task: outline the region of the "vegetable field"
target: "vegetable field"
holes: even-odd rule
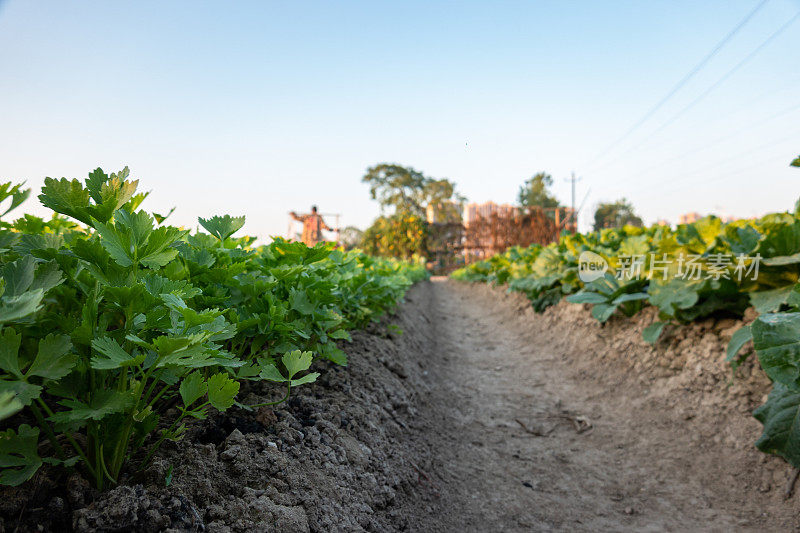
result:
[[[741,220],[726,224],[713,215],[673,229],[665,226],[642,228],[629,226],[584,234],[564,235],[559,242],[543,247],[516,248],[453,273],[453,279],[507,285],[509,290],[524,293],[539,313],[565,298],[567,302],[590,305],[593,318],[603,323],[615,314],[632,317],[648,306],[657,308],[657,318],[644,329],[643,336],[647,343],[657,343],[665,327],[678,327],[711,317],[743,317],[749,306],[755,310],[757,318],[734,334],[727,349],[727,358],[734,371],[755,350],[760,366],[774,384],[768,401],[753,414],[763,425],[763,434],[756,444],[763,451],[781,456],[796,468],[800,468],[800,435],[794,430],[800,411],[800,203],[793,212],[770,214],[755,220]],[[588,263],[602,265],[596,276],[585,268]]]
[[[207,418],[212,411],[251,410],[285,401],[295,388],[315,381],[326,364],[347,365],[347,356],[336,344],[350,339],[350,330],[364,327],[394,308],[411,284],[428,276],[422,267],[319,245],[313,248],[279,239],[255,248],[251,237],[235,236],[244,227],[245,217],[217,216],[198,220],[203,231],[192,232],[165,224],[164,216],[139,209],[148,194],[139,192],[127,169],[109,175],[97,168],[85,181],[47,178],[38,200],[55,213],[47,220],[26,214],[11,222],[6,222],[31,192],[10,182],[0,186],[0,198],[7,206],[0,231],[0,325],[0,416],[4,429],[0,442],[0,484],[16,486],[28,481],[45,464],[79,471],[98,489],[116,486],[123,471],[135,472],[146,467],[164,442],[181,440],[190,421]],[[237,396],[243,383],[260,381],[274,384],[274,401],[248,405]]]
[[[4,212],[0,217],[0,467],[0,525],[22,530],[269,531],[390,530],[632,530],[650,527],[683,531],[698,525],[758,530],[786,527],[798,514],[772,486],[785,483],[786,465],[800,466],[800,444],[794,428],[800,405],[800,217],[793,211],[725,224],[713,216],[679,227],[624,228],[564,236],[552,245],[517,248],[454,272],[453,279],[431,278],[420,264],[279,239],[260,246],[243,233],[245,218],[225,215],[199,219],[197,232],[169,225],[169,216],[142,210],[146,197],[126,170],[110,175],[97,168],[85,181],[47,178],[37,199],[54,213],[48,219],[18,214],[31,194],[21,183],[0,185]],[[756,444],[769,458],[751,447],[761,425],[763,434]],[[771,387],[766,403],[747,416]]]

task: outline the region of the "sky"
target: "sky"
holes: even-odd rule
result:
[[[264,239],[287,233],[289,210],[304,211],[316,203],[321,213],[341,213],[341,224],[365,228],[380,212],[361,179],[367,167],[384,161],[411,166],[431,177],[452,179],[470,201],[514,202],[521,183],[536,172],[547,171],[554,177],[553,193],[565,204],[572,202],[568,178],[574,171],[581,229],[588,229],[596,203],[627,197],[647,223],[663,218],[675,223],[682,212],[746,217],[790,209],[800,194],[800,170],[787,165],[800,151],[800,19],[759,49],[767,38],[800,11],[800,0],[771,0],[674,96],[630,135],[624,135],[729,33],[761,0],[702,1],[667,0],[481,2],[459,1],[347,2],[64,2],[0,0],[0,180],[23,180],[38,193],[45,177],[83,178],[98,165],[110,173],[128,165],[142,190],[153,191],[143,207],[159,213],[177,207],[169,223],[194,228],[197,218],[219,214],[246,215],[245,233]],[[32,196],[23,210],[39,215],[50,213]]]

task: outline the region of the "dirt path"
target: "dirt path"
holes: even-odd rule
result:
[[[740,489],[715,470],[721,451],[700,447],[686,428],[663,412],[653,412],[634,385],[609,389],[593,381],[577,379],[568,357],[555,353],[550,343],[541,343],[517,316],[527,312],[474,287],[439,279],[430,284],[429,304],[434,339],[427,371],[433,391],[428,411],[431,448],[434,454],[432,480],[438,495],[420,512],[420,525],[429,531],[528,531],[532,530],[651,531],[719,531],[772,529],[776,524],[757,508],[760,502],[733,501],[731,493]]]

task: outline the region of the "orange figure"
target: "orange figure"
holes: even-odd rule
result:
[[[322,235],[322,230],[333,231],[324,221],[321,215],[317,214],[317,206],[312,206],[310,214],[302,215],[298,215],[295,211],[289,212],[293,219],[303,223],[302,241],[308,246],[312,247],[323,240]]]

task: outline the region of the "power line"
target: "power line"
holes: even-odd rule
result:
[[[693,148],[676,156],[671,156],[657,163],[643,168],[638,171],[641,173],[648,173],[657,168],[694,153],[702,151],[728,139],[738,136],[743,132],[760,126],[775,119],[792,113],[800,109],[800,103],[791,106],[771,115],[743,126],[724,136],[720,137],[713,141],[700,146],[699,148]],[[755,97],[747,100],[736,106],[740,111],[740,113],[755,104],[777,93],[789,90],[796,92],[798,91],[797,82],[800,82],[800,75],[791,81],[793,82],[782,89],[774,89],[761,93]],[[617,184],[630,181],[639,178],[640,174],[634,173],[628,177],[618,180]],[[598,167],[598,170],[606,167],[610,164],[617,161],[622,157],[619,157],[610,162],[602,164]],[[722,124],[723,120],[717,120],[710,123],[713,125]],[[679,141],[686,141],[683,138]],[[726,115],[727,119],[731,115]]]
[[[671,156],[658,162],[643,168],[636,172],[615,182],[617,185],[641,178],[642,173],[648,174],[656,169],[692,154],[703,151],[716,145],[724,141],[735,137],[745,132],[761,126],[776,119],[791,114],[800,109],[800,102],[789,107],[761,119],[746,124],[731,132],[712,141],[676,155]],[[797,88],[796,85],[791,85],[778,90],[771,90],[760,94],[756,97],[746,101],[738,106],[740,108],[745,108],[768,97],[773,95],[777,92],[781,92],[791,89],[796,92]],[[714,124],[722,122],[718,119]],[[800,81],[799,77],[793,81]],[[608,165],[601,165],[602,168]]]
[[[775,161],[777,156],[773,155],[768,158],[768,161],[760,161],[744,167],[730,169],[725,171],[720,175],[710,179],[704,180],[703,184],[710,184],[718,182],[722,180],[727,180],[752,171],[757,168],[763,168],[765,164]],[[657,192],[660,197],[681,190],[685,190],[683,184],[676,187],[672,187],[665,190],[661,190]],[[652,195],[646,195],[639,198],[650,198]],[[674,186],[674,182],[669,184]],[[785,141],[789,139],[784,139]]]
[[[774,32],[756,48],[709,87],[700,95],[639,142],[621,154],[617,158],[598,167],[601,168],[618,160],[625,155],[638,148],[677,120],[721,85],[743,66],[751,60],[760,52],[800,18],[800,10],[795,15]]]
[[[635,123],[622,136],[617,139],[595,158],[589,162],[589,165],[602,158],[620,143],[640,127],[651,117],[673,96],[705,66],[752,18],[769,0],[763,0],[756,5],[756,7],[743,19],[694,67],[661,99],[653,106]]]
[[[763,168],[765,162],[761,162],[724,173],[721,175],[704,181],[704,184],[709,184],[713,183],[749,172],[750,172],[757,168]],[[680,186],[660,191],[658,195],[665,195],[684,188]],[[769,158],[770,161],[775,161],[775,156]]]
[[[722,163],[734,161],[744,158],[773,145],[779,146],[790,141],[794,141],[800,138],[800,129],[790,135],[775,139],[770,140],[722,161],[718,161],[702,167],[682,176],[676,180],[666,183],[651,185],[633,190],[632,195],[646,190],[655,194],[662,194],[665,192],[670,192],[677,189],[670,189],[663,191],[664,185],[673,185],[677,183],[683,183],[694,176],[718,167]],[[759,162],[738,170],[734,167],[731,171],[738,172],[761,166],[766,162]],[[715,179],[709,180],[702,180],[705,184],[717,180]],[[771,156],[768,159],[773,161],[775,156]],[[649,197],[653,195],[648,195],[644,197]]]
[[[635,179],[640,179],[643,174],[650,174],[654,170],[681,159],[689,155],[706,150],[727,140],[736,137],[746,131],[750,131],[762,125],[792,113],[800,109],[800,102],[762,119],[752,122],[710,142],[681,153],[677,155],[671,156],[659,162],[644,168],[639,171],[619,180],[614,183],[618,185],[629,182]]]
[[[793,17],[772,34],[760,45],[741,61],[720,78],[698,97],[677,113],[670,119],[660,127],[649,135],[645,140],[660,132],[701,101],[710,93],[718,87],[743,66],[759,53],[763,49],[787,29],[800,18],[800,11]]]

